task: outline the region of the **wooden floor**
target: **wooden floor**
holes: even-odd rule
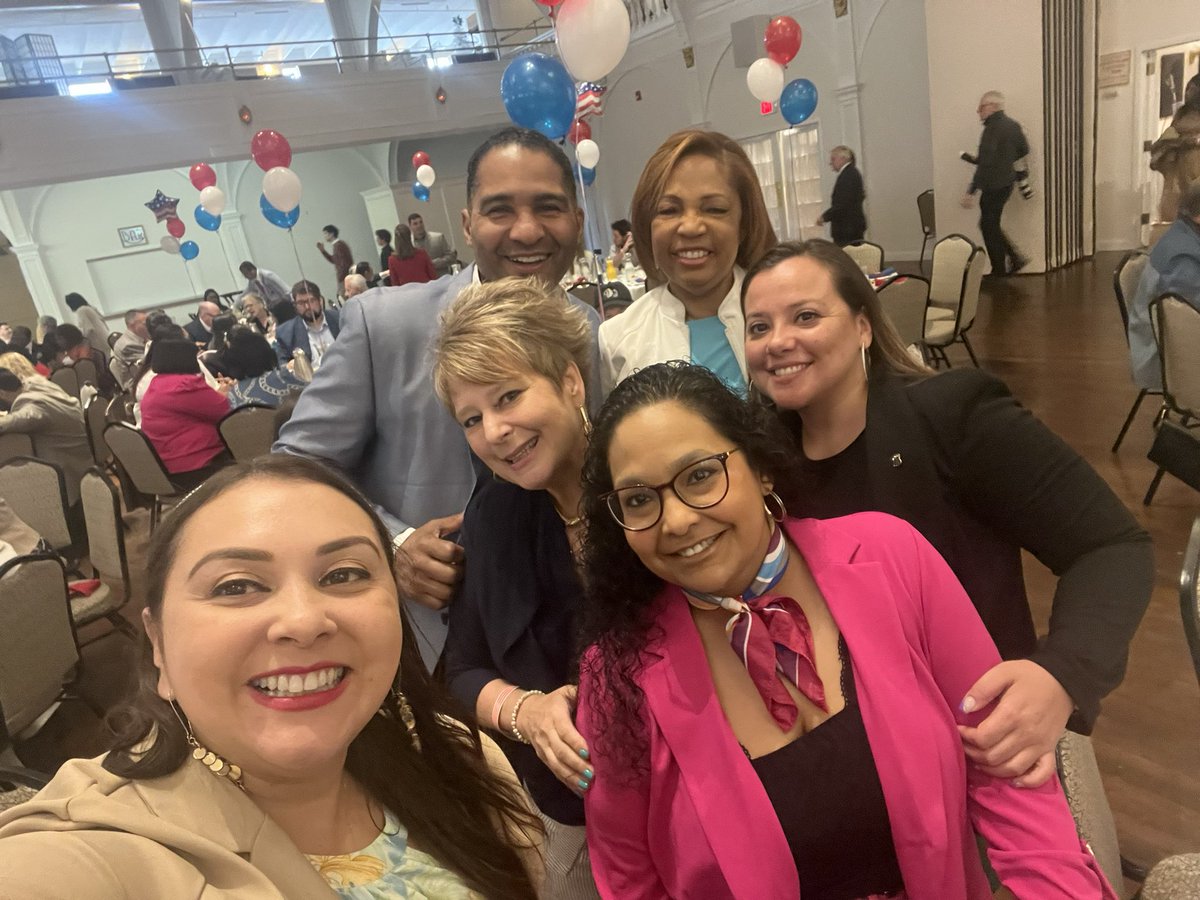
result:
[[[1047,276],[1027,276],[985,286],[985,295],[972,337],[984,367],[1006,380],[1020,399],[1094,465],[1155,539],[1157,568],[1156,586],[1150,608],[1134,643],[1127,679],[1108,699],[1093,738],[1126,857],[1147,866],[1172,853],[1200,850],[1200,691],[1183,636],[1177,591],[1182,555],[1193,517],[1200,513],[1200,494],[1167,476],[1151,508],[1140,503],[1154,469],[1145,456],[1151,441],[1152,402],[1147,402],[1117,456],[1108,451],[1136,393],[1129,378],[1128,356],[1111,286],[1111,274],[1120,254],[1100,254],[1093,260]],[[92,755],[103,750],[102,730],[80,703],[61,711],[26,750],[27,762],[50,770],[71,755]],[[84,692],[103,707],[114,703],[130,675],[130,642],[113,635],[85,648]],[[1030,595],[1043,628],[1055,579],[1030,557],[1026,567]],[[142,570],[145,514],[134,513],[130,569],[136,574]],[[970,365],[961,349],[950,353],[955,365]]]

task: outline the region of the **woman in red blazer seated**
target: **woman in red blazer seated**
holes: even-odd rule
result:
[[[990,863],[1009,896],[1064,900],[1116,898],[1092,856],[1083,848],[1058,781],[1023,790],[966,762],[957,727],[975,724],[987,709],[964,712],[960,704],[969,686],[1000,658],[975,610],[945,562],[910,524],[882,513],[863,513],[834,520],[788,519],[783,498],[796,498],[791,448],[772,414],[737,397],[703,367],[669,362],[645,368],[616,386],[596,419],[584,471],[585,559],[584,639],[592,643],[581,664],[577,725],[589,748],[595,778],[585,797],[589,849],[597,885],[603,897],[810,900],[892,897],[980,900],[993,897],[974,837],[984,838]]]
[[[413,247],[411,232],[406,224],[398,224],[395,230],[395,250],[387,262],[391,287],[409,283],[425,283],[437,278],[432,262],[425,250]]]
[[[194,345],[185,340],[158,340],[151,345],[149,366],[156,374],[141,402],[141,429],[156,449],[173,482],[183,490],[189,490],[202,482],[222,466],[232,461],[218,430],[218,422],[231,411],[225,392],[212,389],[201,373]]]

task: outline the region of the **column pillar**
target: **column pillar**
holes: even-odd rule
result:
[[[325,5],[331,24],[338,56],[343,59],[341,63],[343,71],[368,71],[372,60],[366,57],[374,53],[378,30],[379,12],[376,3],[371,0],[326,0]],[[348,56],[361,58],[344,59]]]
[[[12,245],[12,250],[18,261],[28,290],[38,314],[53,316],[61,322],[67,314],[67,309],[57,298],[40,252],[40,246],[34,241],[12,191],[2,191],[0,195],[0,231],[7,235]]]
[[[160,68],[167,69],[199,68],[203,64],[192,25],[191,0],[139,0],[139,4]],[[194,80],[195,73],[184,71],[170,72],[180,84]]]
[[[218,232],[226,259],[235,283],[242,284],[245,280],[238,269],[241,262],[247,260],[253,261],[242,221],[242,215],[239,211],[227,207],[222,214],[221,227]]]

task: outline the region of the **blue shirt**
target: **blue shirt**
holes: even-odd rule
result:
[[[724,324],[717,315],[705,318],[687,320],[691,358],[692,362],[707,368],[715,374],[732,390],[742,396],[747,395],[747,387],[737,359],[727,339]]]

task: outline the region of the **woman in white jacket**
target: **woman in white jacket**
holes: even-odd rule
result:
[[[599,334],[602,385],[605,393],[634,371],[657,362],[682,358],[709,368],[731,387],[744,393],[747,389],[742,315],[739,296],[743,271],[777,242],[752,163],[737,142],[718,132],[689,129],[672,134],[651,156],[635,189],[632,202],[634,246],[651,282],[657,284],[620,316],[602,323]]]

